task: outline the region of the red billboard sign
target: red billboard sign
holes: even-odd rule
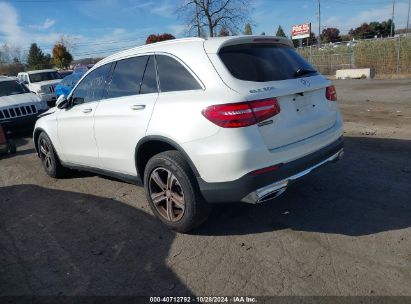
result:
[[[292,39],[299,39],[306,38],[310,37],[311,31],[311,23],[304,23],[306,24],[294,25],[292,27],[292,33],[291,35]]]

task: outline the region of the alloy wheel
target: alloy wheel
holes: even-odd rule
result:
[[[183,217],[185,209],[185,203],[184,194],[179,181],[178,180],[175,175],[168,170],[160,167],[152,171],[150,176],[149,183],[150,196],[154,206],[160,215],[166,220],[172,222],[177,222]]]
[[[43,163],[47,170],[50,170],[52,167],[53,166],[52,161],[52,153],[50,148],[47,142],[43,137],[40,141],[40,156]]]

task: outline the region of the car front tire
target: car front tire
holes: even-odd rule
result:
[[[55,178],[59,178],[64,177],[66,173],[66,169],[62,166],[50,139],[44,131],[38,136],[38,149],[40,158],[44,169],[49,176]]]
[[[207,218],[210,212],[210,206],[203,198],[198,188],[196,179],[190,167],[180,152],[176,151],[166,151],[152,157],[148,162],[145,168],[144,177],[144,184],[146,196],[153,213],[166,225],[173,230],[180,232],[187,232],[203,223]]]

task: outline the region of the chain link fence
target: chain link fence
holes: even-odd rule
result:
[[[365,40],[331,45],[323,45],[320,47],[312,46],[296,49],[304,57],[323,74],[328,75],[335,75],[336,70],[344,69],[363,68],[369,68],[374,69],[377,75],[411,74],[411,37],[400,36],[398,37],[381,39]]]

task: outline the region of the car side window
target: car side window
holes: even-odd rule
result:
[[[72,105],[75,105],[94,101],[99,100],[103,97],[105,90],[106,80],[111,68],[111,63],[98,67],[98,68],[89,73],[78,85],[72,94],[71,99]]]
[[[156,55],[156,59],[157,63],[159,78],[161,92],[181,91],[190,90],[194,90],[203,89],[197,81],[183,65],[173,58],[169,56],[161,55]]]
[[[146,67],[149,56],[139,56],[125,59],[117,61],[111,80],[108,91],[107,97],[111,98],[134,95],[139,94],[144,72]]]
[[[150,56],[149,60],[148,60],[144,74],[142,83],[141,85],[140,94],[157,93],[158,93],[157,79],[156,75],[156,71],[154,57]]]

